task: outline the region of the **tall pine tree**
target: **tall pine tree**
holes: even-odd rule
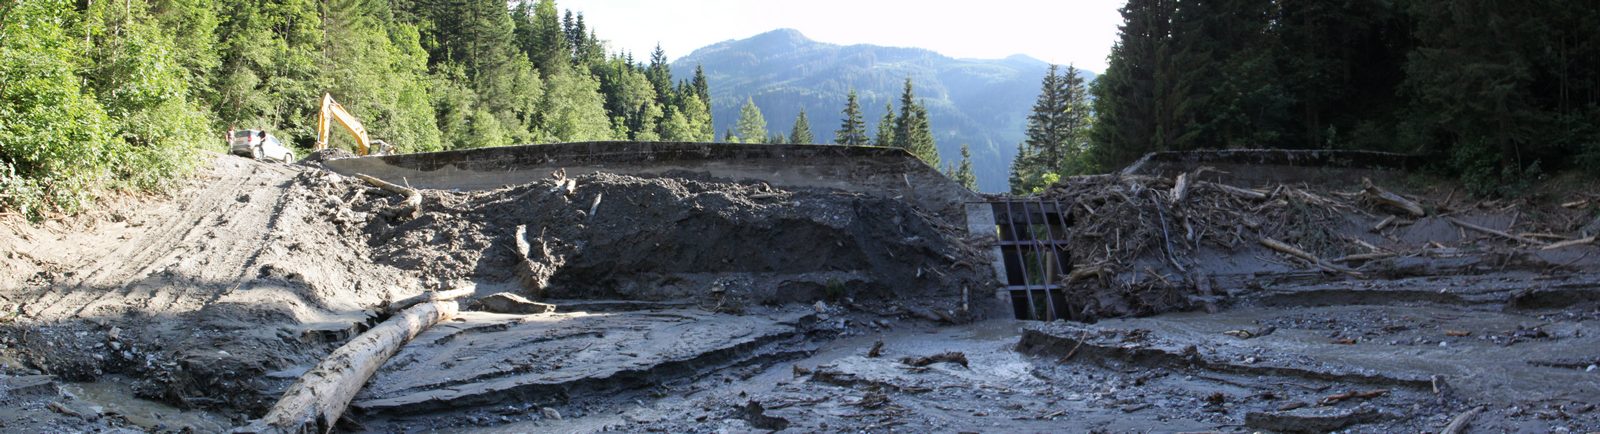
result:
[[[804,109],[802,108],[797,116],[790,133],[788,137],[789,143],[796,144],[814,144],[815,140]]]
[[[907,77],[901,99],[901,110],[899,116],[892,119],[894,134],[890,142],[892,146],[904,149],[935,168],[939,167],[939,157],[935,141],[933,137],[926,110],[915,98],[912,80]]]
[[[834,143],[842,145],[859,146],[868,144],[868,139],[866,135],[865,126],[859,104],[857,94],[853,87],[848,92],[846,107],[843,109],[840,129],[835,132]]]
[[[761,112],[751,98],[747,98],[746,104],[741,107],[740,116],[736,123],[737,140],[744,143],[761,143],[768,139],[767,125]]]
[[[885,114],[878,124],[876,130],[876,134],[872,145],[884,147],[891,147],[896,146],[897,142],[896,135],[896,129],[897,121],[892,103],[886,103],[885,108]]]

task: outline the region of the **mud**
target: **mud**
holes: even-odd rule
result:
[[[128,198],[107,213],[38,225],[0,219],[0,429],[17,432],[222,431],[261,415],[287,386],[330,351],[383,319],[389,303],[431,289],[477,285],[461,316],[422,333],[377,372],[337,428],[347,432],[743,432],[1020,432],[1271,431],[1434,432],[1474,407],[1473,432],[1590,432],[1600,429],[1600,297],[1600,245],[1543,249],[1550,242],[1588,236],[1600,200],[1578,183],[1525,199],[1493,201],[1460,197],[1445,183],[1404,184],[1401,172],[1375,178],[1381,185],[1424,204],[1428,217],[1402,217],[1365,199],[1347,182],[1281,181],[1239,162],[1224,175],[1194,168],[1224,160],[1162,160],[1159,173],[1069,179],[1046,194],[1072,205],[1071,265],[1103,269],[1068,283],[1074,321],[1017,321],[991,297],[997,285],[983,239],[947,213],[889,193],[731,177],[706,161],[658,171],[642,153],[629,170],[526,171],[503,185],[474,171],[471,188],[424,188],[420,210],[408,207],[402,196],[324,169],[340,155],[317,154],[296,165],[276,165],[219,155],[202,177],[171,197]],[[1349,270],[1331,271],[1263,247],[1261,237],[1295,246]],[[430,183],[485,162],[459,155],[435,166]],[[1175,174],[1256,191],[1260,198],[1201,183],[1177,199]],[[1466,230],[1450,218],[1544,240],[1534,244]],[[1402,168],[1357,165],[1320,179]]]
[[[599,359],[594,372],[557,373],[561,379],[498,378],[521,387],[485,389],[446,408],[500,402],[583,383],[597,391],[634,388],[657,378],[676,378],[752,359],[743,353],[787,343],[814,331],[791,315],[773,313],[789,305],[816,316],[817,301],[895,316],[915,311],[958,322],[978,316],[961,301],[967,288],[987,288],[991,279],[973,265],[978,254],[955,224],[893,198],[829,189],[784,189],[757,182],[730,183],[699,175],[647,178],[602,173],[550,178],[500,189],[469,191],[423,190],[423,211],[415,217],[399,211],[401,197],[317,167],[333,155],[317,154],[298,165],[277,165],[224,156],[175,196],[133,199],[116,214],[37,226],[8,220],[0,238],[7,261],[0,269],[0,304],[7,316],[0,326],[0,354],[5,375],[54,375],[53,384],[123,378],[125,393],[178,408],[210,411],[232,424],[260,414],[294,378],[332,349],[379,321],[386,303],[460,281],[477,283],[480,297],[509,290],[538,302],[569,304],[566,313],[467,318],[487,324],[542,323],[546,328],[510,327],[505,333],[574,333],[613,326],[638,330],[702,330],[709,334],[680,336],[676,346],[633,350],[644,359]],[[568,359],[573,347],[491,347],[499,341],[459,337],[488,353]],[[462,378],[494,379],[507,373],[493,363],[462,366]],[[639,376],[636,380],[586,383],[579,380],[607,372]],[[437,385],[420,384],[411,389],[372,388],[407,398]],[[685,312],[656,315],[618,311],[675,306]],[[368,409],[381,407],[375,394],[364,402]],[[615,313],[577,313],[571,307]],[[533,321],[543,315],[564,320]]]

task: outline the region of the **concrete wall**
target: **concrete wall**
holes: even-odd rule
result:
[[[555,170],[564,169],[568,175],[606,172],[639,176],[657,176],[678,173],[699,174],[730,181],[761,181],[780,188],[822,188],[899,198],[948,218],[954,224],[962,225],[965,215],[963,204],[980,197],[904,151],[894,148],[823,145],[780,145],[664,142],[583,142],[573,143],[503,147],[330,160],[325,163],[330,170],[347,175],[362,173],[412,187],[428,189],[480,190],[527,183],[550,176]]]
[[[1203,178],[1244,186],[1304,182],[1313,184],[1334,185],[1352,183],[1358,186],[1362,178],[1370,178],[1378,182],[1395,181],[1425,164],[1427,158],[1413,155],[1368,151],[1263,149],[1257,150],[1240,149],[1234,150],[1168,151],[1151,153],[1125,168],[1122,173],[1172,178],[1181,173],[1195,170],[1201,166],[1217,169]]]

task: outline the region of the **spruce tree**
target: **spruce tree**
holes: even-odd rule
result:
[[[925,107],[920,104],[914,104],[911,112],[907,115],[909,118],[906,137],[903,141],[905,149],[932,167],[939,167],[940,159]]]
[[[893,127],[894,135],[890,146],[898,147],[909,150],[911,146],[912,131],[915,126],[915,120],[912,113],[916,110],[917,102],[914,95],[912,81],[909,77],[905,80],[903,92],[900,99],[900,113],[894,120]]]
[[[977,190],[977,181],[972,166],[970,150],[968,145],[963,143],[960,148],[961,159],[957,167],[954,172],[953,178],[961,185],[971,190]]]
[[[753,101],[753,98],[747,98],[746,104],[741,107],[740,116],[736,123],[736,131],[740,140],[745,143],[760,143],[768,138],[767,124],[760,110]]]
[[[1031,190],[1029,181],[1034,178],[1033,168],[1030,163],[1033,159],[1024,144],[1019,142],[1017,150],[1010,167],[1008,182],[1011,194],[1018,195],[1028,194]]]
[[[691,83],[695,94],[702,102],[709,102],[711,97],[710,94],[708,81],[704,73],[703,67],[699,64],[696,64],[695,72]]]
[[[1170,65],[1169,40],[1172,13],[1175,8],[1175,0],[1130,0],[1120,11],[1124,21],[1120,29],[1119,40],[1112,48],[1107,69],[1096,81],[1093,90],[1095,98],[1093,103],[1097,124],[1092,133],[1093,143],[1091,158],[1097,170],[1108,171],[1133,161],[1148,152],[1165,147],[1173,126],[1168,118],[1176,102],[1169,98],[1169,93],[1163,86],[1175,65]]]
[[[869,144],[865,130],[865,126],[859,104],[857,94],[854,88],[851,88],[848,93],[846,106],[842,112],[841,128],[835,132],[835,144],[857,146]]]
[[[896,129],[897,121],[892,103],[886,103],[884,116],[877,125],[876,135],[873,143],[875,146],[888,147],[896,146]]]
[[[673,91],[670,67],[664,51],[658,43],[652,52],[646,75],[656,92],[658,104],[671,105],[671,98]]]
[[[812,132],[804,109],[802,108],[797,116],[787,142],[794,144],[814,144],[815,140]]]
[[[1024,143],[1028,153],[1034,157],[1029,161],[1024,161],[1030,172],[1036,173],[1053,172],[1062,164],[1064,153],[1067,131],[1061,115],[1066,111],[1067,88],[1065,80],[1059,73],[1059,68],[1055,65],[1051,65],[1042,81],[1040,93],[1028,117],[1026,135]]]

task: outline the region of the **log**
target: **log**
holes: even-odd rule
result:
[[[407,342],[427,328],[454,315],[458,309],[456,301],[432,301],[416,305],[401,312],[335,350],[289,388],[278,402],[266,415],[246,426],[236,429],[234,433],[326,433],[332,430],[350,402],[373,374]]]
[[[1188,173],[1180,173],[1176,178],[1174,187],[1171,191],[1171,195],[1170,199],[1171,203],[1175,205],[1183,202],[1187,195],[1190,185],[1190,178]]]
[[[1418,204],[1397,194],[1382,189],[1376,186],[1368,178],[1363,178],[1363,190],[1367,197],[1375,202],[1405,211],[1410,214],[1417,217],[1422,217],[1426,215],[1426,211]]]
[[[404,310],[418,304],[425,302],[445,301],[454,300],[473,295],[476,289],[474,284],[469,282],[457,288],[453,289],[438,291],[429,291],[390,303],[383,311],[390,314]]]
[[[1373,232],[1381,232],[1384,228],[1389,226],[1396,221],[1396,217],[1391,215],[1385,218],[1373,227]]]
[[[1268,238],[1261,238],[1259,242],[1270,249],[1302,259],[1326,271],[1343,273],[1355,276],[1360,276],[1361,274],[1349,268],[1333,264],[1307,252],[1283,242]]]
[[[1217,183],[1206,181],[1197,181],[1194,185],[1202,185],[1217,189],[1229,194],[1243,198],[1253,200],[1263,200],[1268,198],[1268,194],[1256,191],[1233,186],[1225,184]]]
[[[1596,242],[1597,237],[1593,236],[1583,238],[1564,241],[1551,244],[1542,248],[1544,250],[1551,250],[1574,246],[1580,245],[1593,244]]]
[[[1484,410],[1484,406],[1477,406],[1455,417],[1440,433],[1443,434],[1458,434],[1462,433],[1475,417]]]
[[[1398,256],[1394,253],[1384,252],[1374,252],[1376,253],[1356,254],[1333,259],[1329,262],[1336,263],[1340,263],[1362,261],[1368,261],[1378,259],[1383,259]]]
[[[422,199],[420,194],[416,190],[388,182],[369,175],[357,173],[354,176],[378,188],[405,196],[403,204],[411,209],[409,218],[416,218],[420,216]]]
[[[1460,220],[1452,217],[1445,218],[1452,223],[1463,228],[1508,239],[1539,246],[1544,246],[1546,243],[1520,236],[1466,222]]]

